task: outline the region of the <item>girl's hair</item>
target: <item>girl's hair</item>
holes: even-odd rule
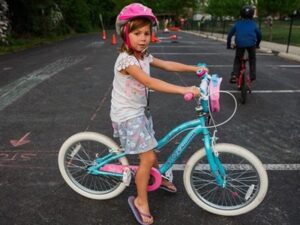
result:
[[[149,27],[150,25],[150,35],[152,35],[152,24],[150,20],[144,17],[139,17],[133,19],[128,22],[128,33],[129,33],[135,30],[148,25]],[[130,55],[131,55],[135,52],[132,49],[128,48],[128,47],[123,41],[123,43],[120,49],[120,52],[126,52]],[[124,28],[126,24],[121,28],[121,36],[124,41],[125,39],[125,35]],[[142,54],[143,56],[148,54],[147,50]]]

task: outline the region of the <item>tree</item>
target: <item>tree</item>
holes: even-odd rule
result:
[[[0,44],[7,44],[7,35],[9,22],[7,16],[8,9],[8,5],[6,1],[4,0],[0,0]]]
[[[228,16],[232,17],[237,18],[240,16],[240,11],[243,6],[248,4],[252,4],[250,0],[221,0],[223,1],[217,0],[208,0],[206,9],[205,11],[215,17],[218,17],[222,19],[224,16]]]

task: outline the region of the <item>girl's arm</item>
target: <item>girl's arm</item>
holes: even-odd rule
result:
[[[207,68],[203,67],[196,66],[184,64],[172,61],[167,61],[163,60],[153,57],[153,61],[151,62],[151,66],[162,69],[167,71],[174,72],[192,72],[197,73],[195,72],[199,69],[206,69],[207,71]]]
[[[200,95],[199,90],[198,88],[194,86],[190,87],[185,87],[171,84],[161,80],[151,77],[147,74],[139,67],[135,65],[131,65],[133,66],[128,66],[126,69],[127,74],[129,74],[135,79],[141,83],[145,86],[153,90],[160,92],[168,93],[179,94],[183,95],[187,93],[193,93],[195,97]]]

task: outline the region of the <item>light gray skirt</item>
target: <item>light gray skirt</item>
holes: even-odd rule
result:
[[[157,141],[154,136],[155,133],[153,129],[153,122],[151,117],[148,118],[144,115],[143,115],[128,120],[120,123],[111,122],[114,130],[114,137],[119,137],[121,145],[127,154],[139,154],[153,149],[158,145]]]

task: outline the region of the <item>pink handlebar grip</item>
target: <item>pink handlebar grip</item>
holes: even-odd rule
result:
[[[189,101],[194,97],[193,93],[187,93],[184,95],[184,99],[185,101]]]
[[[198,69],[196,73],[199,78],[200,78],[207,73],[207,70],[203,69]]]

